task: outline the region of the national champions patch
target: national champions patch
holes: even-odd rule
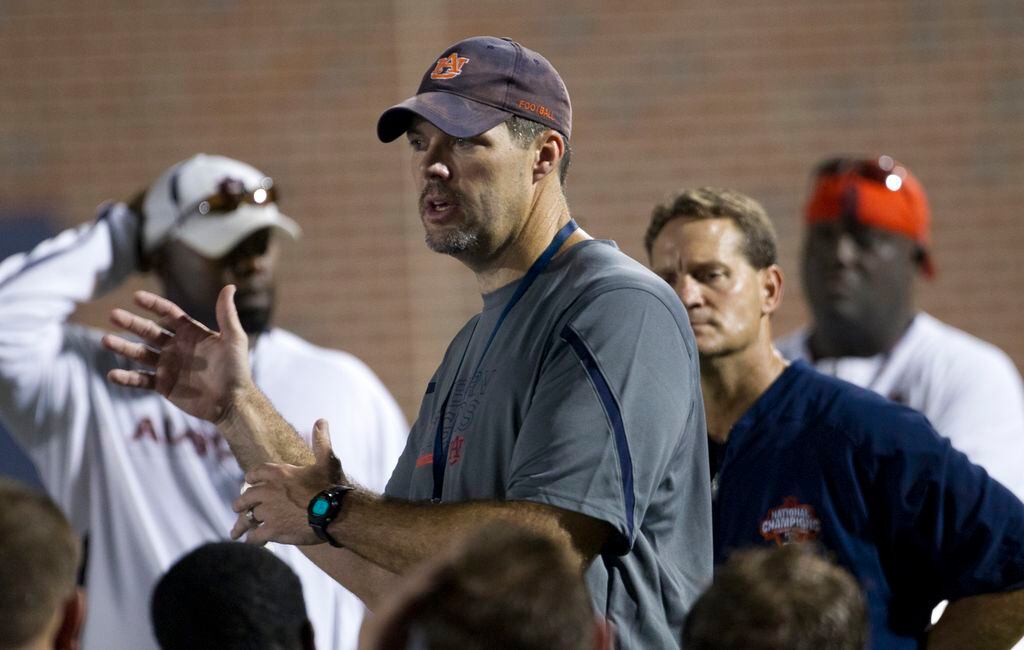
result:
[[[795,496],[787,496],[781,505],[770,509],[760,523],[759,530],[762,537],[779,545],[809,541],[817,539],[821,530],[821,521],[817,516],[815,509],[810,504],[802,504]]]

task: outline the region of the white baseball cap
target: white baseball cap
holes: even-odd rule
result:
[[[253,232],[268,227],[279,228],[294,239],[300,237],[301,229],[294,221],[280,212],[274,200],[273,181],[266,174],[243,162],[217,155],[199,154],[166,170],[148,189],[143,203],[144,221],[143,248],[149,254],[173,238],[179,240],[203,256],[212,259],[220,258]]]

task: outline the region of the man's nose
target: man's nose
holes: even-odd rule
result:
[[[241,255],[234,260],[230,266],[231,272],[237,277],[246,277],[265,273],[269,269],[270,261],[270,255],[266,253],[261,254]]]
[[[449,166],[444,157],[445,149],[441,138],[437,138],[431,145],[426,152],[421,162],[421,172],[425,180],[437,180],[446,181],[450,179],[451,175],[451,171]]]
[[[687,309],[698,307],[704,304],[704,297],[699,283],[694,280],[690,275],[684,275],[677,283],[677,291],[680,298],[684,305]]]
[[[858,245],[853,235],[848,232],[841,232],[837,237],[835,243],[835,258],[840,265],[847,266],[851,266],[857,261],[859,249]]]
[[[431,180],[431,179],[446,180],[450,179],[450,171],[447,165],[440,161],[435,161],[424,168],[424,175],[426,179]]]

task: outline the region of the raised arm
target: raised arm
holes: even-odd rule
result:
[[[13,434],[29,446],[67,429],[55,421],[63,418],[68,408],[50,409],[47,404],[63,404],[82,395],[73,391],[69,373],[81,372],[91,363],[99,346],[80,328],[75,329],[76,336],[70,339],[66,321],[79,303],[90,301],[120,285],[137,267],[136,242],[138,224],[135,215],[122,203],[105,205],[94,222],[64,232],[39,244],[31,252],[15,254],[0,263],[0,409]],[[87,408],[89,403],[77,403],[78,408]],[[49,378],[64,378],[54,382]]]
[[[167,326],[120,309],[112,311],[111,320],[115,325],[141,338],[145,343],[138,343],[116,335],[105,335],[102,343],[109,349],[146,366],[147,370],[114,369],[107,376],[115,384],[156,391],[186,412],[214,423],[225,437],[241,467],[247,469],[269,462],[303,465],[313,462],[313,455],[297,433],[280,415],[266,397],[253,383],[248,358],[248,338],[242,327],[233,301],[235,286],[227,285],[218,296],[216,312],[220,332],[214,332],[190,317],[173,302],[143,290],[135,294],[135,303]]]

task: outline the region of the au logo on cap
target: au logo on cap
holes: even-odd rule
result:
[[[435,68],[429,77],[436,80],[451,79],[461,74],[463,65],[470,60],[465,57],[460,57],[457,52],[452,52],[449,56],[440,58]]]

